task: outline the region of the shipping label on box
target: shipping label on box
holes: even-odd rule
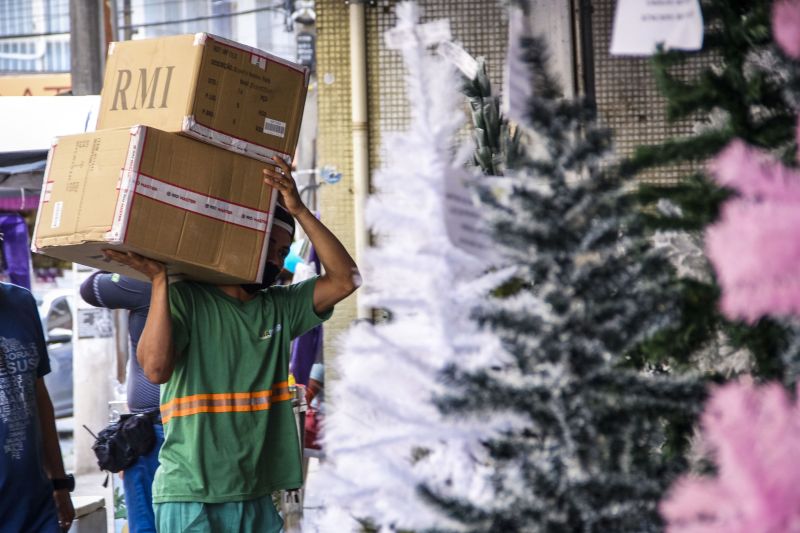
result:
[[[299,134],[309,79],[308,69],[259,50],[208,34],[207,33],[112,43],[109,48],[97,129],[131,126],[143,124],[169,132],[176,132],[265,161],[276,155],[291,163]]]
[[[142,126],[121,128],[59,138],[50,151],[33,241],[32,250],[65,260],[141,278],[140,274],[120,265],[109,263],[101,253],[104,248],[135,252],[167,264],[170,273],[213,283],[243,283],[259,280],[263,269],[277,193],[263,182],[262,162],[177,135]]]

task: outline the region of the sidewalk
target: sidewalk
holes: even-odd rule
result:
[[[111,490],[111,483],[110,479],[107,487],[102,487],[106,477],[106,473],[99,471],[95,473],[87,473],[75,476],[76,480],[76,488],[72,495],[73,503],[76,509],[80,506],[87,506],[85,510],[88,511],[97,507],[99,498],[105,499],[106,521],[106,533],[114,533],[114,511],[113,496]],[[80,533],[96,533],[91,531],[85,531],[82,527]]]
[[[107,487],[103,487],[106,477],[106,473],[98,470],[93,472],[75,475],[76,483],[76,488],[72,495],[73,504],[77,512],[79,508],[88,513],[100,506],[100,499],[104,499],[106,512],[106,533],[115,533],[114,522],[114,505],[110,478]],[[66,472],[74,472],[74,454],[73,443],[74,421],[72,417],[56,419],[56,426],[62,451]],[[93,531],[74,527],[69,531],[80,531],[80,533],[104,533],[100,531]]]
[[[320,467],[319,459],[311,458],[309,461],[308,471],[306,475],[303,508],[303,520],[301,530],[304,533],[314,533],[316,529],[306,525],[314,523],[317,516],[322,510],[322,504],[320,496],[321,490],[325,489],[314,482],[315,477]]]
[[[76,475],[76,488],[72,495],[73,503],[77,509],[81,507],[87,512],[98,508],[100,497],[105,501],[107,533],[115,533],[114,516],[114,501],[112,489],[112,480],[110,476],[106,487],[102,486],[106,479],[106,472],[99,471]],[[314,479],[321,466],[317,458],[310,458],[305,487],[311,490],[304,492],[303,513],[303,522],[312,523],[322,508],[320,492],[323,488],[315,485]],[[74,470],[73,431],[73,418],[63,418],[56,421],[57,430],[59,435],[66,468],[69,473]],[[295,526],[286,530],[293,532],[306,531],[313,532],[311,528],[305,528]],[[95,531],[77,530],[73,527],[71,532],[88,533],[103,533]]]

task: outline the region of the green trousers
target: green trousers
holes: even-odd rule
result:
[[[283,522],[275,508],[271,495],[260,498],[239,502],[217,503],[187,502],[170,502],[154,504],[155,517],[158,533],[281,533]]]

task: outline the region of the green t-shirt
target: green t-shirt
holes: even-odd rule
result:
[[[332,311],[320,316],[313,310],[313,293],[316,282],[315,278],[291,286],[270,288],[246,303],[225,294],[216,286],[189,282],[178,282],[170,286],[173,340],[177,360],[173,375],[161,389],[161,411],[164,424],[165,441],[159,455],[160,466],[156,474],[153,487],[153,502],[190,501],[212,503],[240,501],[261,497],[276,490],[296,488],[302,484],[300,447],[287,383],[291,340],[329,318]]]

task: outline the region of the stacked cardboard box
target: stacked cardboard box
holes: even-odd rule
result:
[[[121,265],[107,262],[100,251],[105,248],[134,252],[166,263],[171,272],[214,283],[248,283],[261,277],[277,194],[263,183],[261,170],[273,155],[290,161],[298,138],[308,82],[307,69],[243,45],[206,34],[114,43],[109,48],[97,132],[58,138],[50,151],[33,243],[34,251],[98,268],[138,276]]]

